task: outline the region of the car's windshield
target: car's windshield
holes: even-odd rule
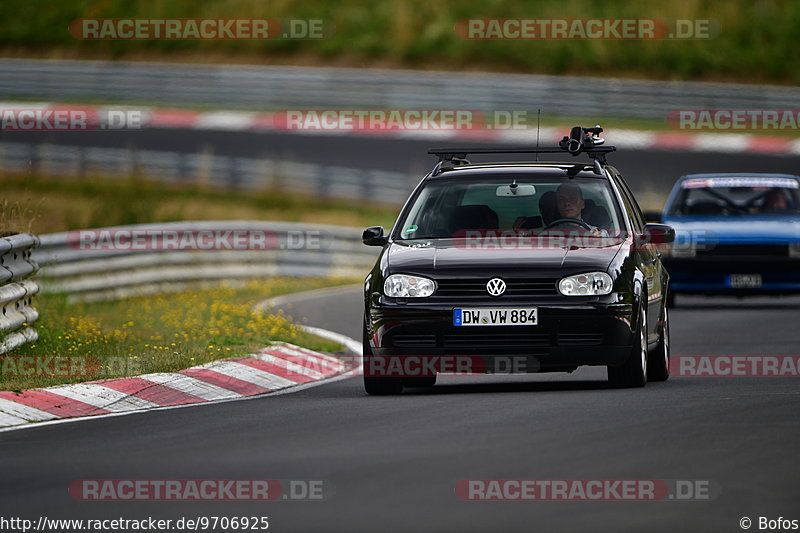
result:
[[[800,184],[795,178],[781,177],[711,177],[684,179],[668,212],[673,215],[725,216],[760,215],[800,215]]]
[[[469,230],[506,230],[520,232],[537,233],[559,228],[581,231],[602,231],[610,236],[625,227],[621,220],[620,212],[607,180],[595,178],[580,178],[568,179],[561,177],[545,178],[534,177],[502,176],[504,177],[430,180],[419,193],[398,226],[395,238],[406,240],[413,239],[433,239],[459,237]]]

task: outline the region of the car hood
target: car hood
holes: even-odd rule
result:
[[[406,273],[410,274],[471,277],[480,276],[553,277],[581,272],[596,271],[606,271],[624,243],[621,239],[609,240],[601,246],[577,247],[557,247],[541,248],[523,247],[495,249],[469,249],[454,239],[439,239],[426,241],[411,241],[389,244],[386,257],[390,273]]]
[[[732,244],[751,244],[755,243],[772,244],[780,244],[800,241],[800,217],[753,216],[741,217],[693,217],[666,217],[663,222],[676,230],[676,242],[704,241],[709,243]]]

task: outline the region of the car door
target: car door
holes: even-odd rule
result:
[[[657,337],[662,298],[662,265],[660,260],[661,254],[656,245],[648,241],[640,240],[634,252],[633,256],[636,260],[637,265],[643,273],[646,281],[648,300],[647,304],[648,324],[648,340],[654,342]],[[619,174],[613,173],[622,197],[624,207],[630,219],[635,235],[642,235],[646,223],[642,212],[631,191]]]

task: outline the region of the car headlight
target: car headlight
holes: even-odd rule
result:
[[[789,256],[792,258],[800,258],[800,242],[794,242],[789,244]]]
[[[610,275],[604,272],[589,272],[591,273],[580,274],[569,276],[561,279],[558,285],[559,292],[563,295],[568,296],[592,296],[609,294],[612,289],[613,281]]]
[[[401,274],[394,274],[386,278],[384,285],[384,291],[385,295],[391,297],[404,298],[427,297],[432,295],[435,289],[434,281],[427,278]]]

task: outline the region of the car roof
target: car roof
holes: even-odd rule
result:
[[[574,177],[600,179],[608,179],[606,175],[599,175],[594,173],[592,164],[586,163],[550,162],[527,163],[484,163],[472,164],[443,169],[440,173],[428,176],[425,180],[444,180],[456,178],[490,176],[496,176],[514,174],[529,176],[570,179],[567,175],[567,170],[573,169],[576,165],[585,165],[585,169],[578,172]]]
[[[679,181],[684,181],[690,179],[699,179],[719,177],[767,177],[790,178],[800,180],[800,176],[790,174],[780,173],[745,172],[740,172],[736,173],[704,173],[684,175],[679,178]]]

